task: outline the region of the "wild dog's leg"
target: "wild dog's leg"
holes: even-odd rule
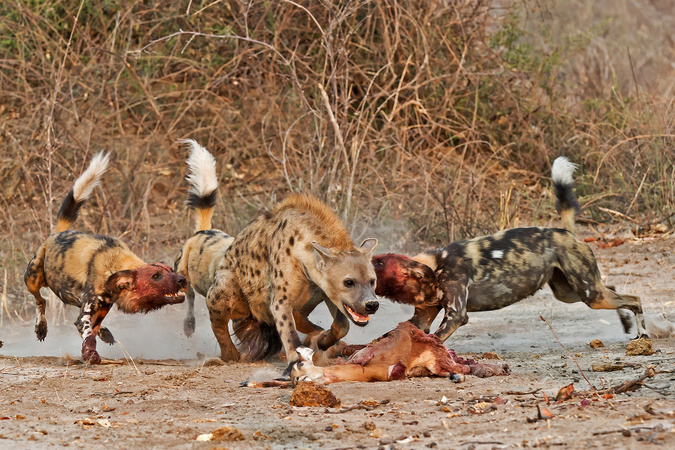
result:
[[[34,297],[36,301],[36,317],[35,332],[39,341],[43,341],[47,334],[48,328],[45,314],[46,312],[46,300],[40,295],[40,289],[46,286],[44,271],[44,258],[46,250],[44,244],[38,250],[27,266],[24,276],[24,280],[28,290]]]
[[[240,357],[240,353],[232,342],[229,329],[229,322],[233,319],[232,308],[233,306],[245,301],[235,278],[231,270],[225,269],[220,269],[215,279],[214,283],[207,292],[206,303],[209,313],[212,329],[221,349],[221,359],[224,361],[239,361]]]
[[[194,333],[196,326],[196,322],[194,312],[195,292],[191,286],[189,286],[186,297],[186,307],[184,320],[183,325],[185,336],[190,337]]]
[[[442,305],[432,305],[428,306],[416,307],[413,317],[409,320],[412,324],[419,328],[427,334],[429,333],[431,325],[435,319],[442,308]]]
[[[647,337],[642,308],[640,298],[632,295],[621,295],[602,284],[600,272],[594,255],[590,247],[576,240],[571,238],[560,246],[561,250],[557,254],[560,264],[560,268],[568,284],[585,304],[594,309],[628,309],[635,315],[637,324],[637,338]]]
[[[443,342],[461,326],[468,322],[468,318],[466,308],[468,296],[469,281],[468,277],[462,275],[460,279],[452,279],[444,270],[439,276],[440,285],[443,292],[441,303],[445,311],[444,317],[439,328],[435,333]]]
[[[83,339],[81,352],[82,360],[93,364],[97,364],[101,362],[101,358],[96,349],[96,337],[99,331],[101,323],[110,309],[111,305],[104,300],[100,295],[95,295],[91,293],[91,288],[85,287],[85,293],[83,296],[82,306],[78,317],[75,324]]]
[[[632,326],[631,314],[623,309],[616,309],[618,314],[625,333],[628,334],[630,333]],[[614,285],[606,285],[606,287],[612,291],[616,292],[616,289]]]
[[[111,332],[105,327],[100,327],[97,334],[100,339],[104,342],[111,345],[115,343],[115,339]]]
[[[591,298],[583,298],[584,302],[593,309],[626,309],[630,311],[635,315],[637,328],[637,335],[635,339],[639,339],[645,337],[649,337],[647,333],[640,298],[636,296],[624,294],[619,294],[604,286],[599,292],[595,292],[596,296]]]

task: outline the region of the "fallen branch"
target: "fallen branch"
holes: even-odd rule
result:
[[[326,413],[341,413],[348,412],[354,410],[362,410],[371,411],[380,406],[386,405],[386,404],[390,403],[390,399],[386,399],[371,405],[367,405],[362,402],[360,402],[356,405],[348,407],[343,408],[337,411],[325,410]]]

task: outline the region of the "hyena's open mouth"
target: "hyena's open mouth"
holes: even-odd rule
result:
[[[360,314],[346,304],[343,304],[344,308],[348,315],[355,324],[360,326],[364,326],[368,323],[370,319],[370,315],[364,315]]]

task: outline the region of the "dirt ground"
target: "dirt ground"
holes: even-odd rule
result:
[[[497,448],[541,446],[635,448],[659,445],[663,448],[675,448],[675,297],[675,236],[632,239],[614,247],[603,248],[598,242],[591,243],[607,282],[622,292],[641,295],[651,336],[669,336],[653,340],[655,352],[652,356],[626,356],[625,351],[631,335],[624,335],[615,311],[593,311],[582,305],[566,305],[554,300],[549,290],[501,311],[471,314],[470,321],[445,343],[462,355],[494,351],[513,369],[510,376],[483,379],[467,376],[465,383],[455,384],[446,379],[417,379],[378,383],[338,383],[327,386],[343,402],[340,408],[309,407],[300,408],[289,406],[290,389],[240,387],[239,382],[250,379],[270,379],[282,370],[283,363],[204,365],[197,355],[218,355],[201,299],[196,336],[183,337],[181,305],[144,316],[125,316],[112,312],[107,323],[120,342],[112,347],[99,345],[102,356],[116,362],[92,367],[78,364],[67,356],[79,354],[79,340],[69,312],[63,324],[52,324],[45,343],[36,342],[31,323],[6,325],[0,331],[0,424],[0,448],[45,448],[55,446],[86,448],[369,448]],[[577,397],[555,404],[556,392],[572,382],[576,391],[590,391],[586,378],[598,389],[638,378],[651,366],[657,372],[635,390],[607,398]],[[349,333],[348,342],[365,343],[409,316],[410,310],[386,302],[370,326]],[[625,363],[622,370],[597,372],[591,366],[611,363]],[[198,441],[218,429],[221,440]],[[604,348],[590,348],[591,339],[603,340]],[[538,407],[553,418],[538,420]],[[315,320],[325,320],[319,311]]]

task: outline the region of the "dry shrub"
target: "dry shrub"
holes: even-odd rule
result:
[[[356,240],[371,234],[383,240],[382,249],[412,249],[528,223],[556,224],[549,187],[550,162],[561,153],[580,163],[579,193],[594,221],[610,219],[594,207],[603,205],[635,217],[671,221],[675,199],[672,124],[673,71],[655,61],[670,54],[632,52],[634,70],[619,72],[616,67],[630,67],[626,53],[609,59],[610,47],[595,19],[603,11],[575,8],[584,2],[537,1],[437,0],[302,2],[278,1],[83,2],[79,0],[11,0],[0,5],[0,173],[4,182],[0,255],[9,274],[9,295],[20,303],[27,295],[19,276],[31,254],[50,232],[60,201],[96,150],[113,151],[113,167],[77,224],[78,229],[121,236],[144,258],[170,261],[192,228],[185,206],[185,150],[175,144],[179,138],[195,138],[217,156],[221,181],[215,226],[235,234],[255,213],[291,192],[309,191],[325,200],[345,218]],[[582,11],[589,17],[576,32],[560,24],[563,15]],[[660,78],[658,85],[635,81],[644,78]],[[24,301],[20,315],[33,314]],[[657,8],[658,1],[644,2],[646,7]]]

